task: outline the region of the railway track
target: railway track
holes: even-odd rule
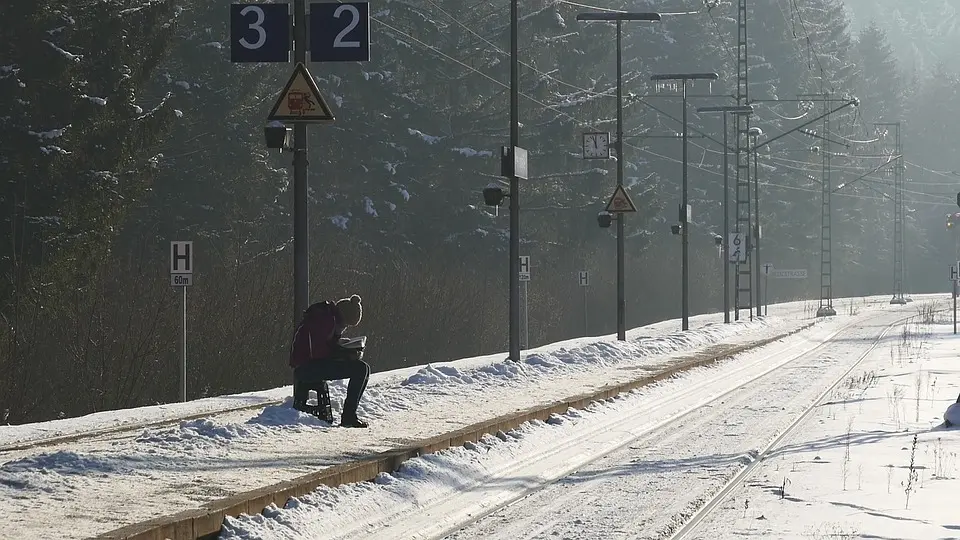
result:
[[[710,516],[754,474],[769,456],[779,449],[809,418],[861,364],[880,344],[885,336],[895,327],[915,317],[909,317],[897,321],[888,326],[876,339],[866,351],[862,353],[840,377],[828,388],[824,391],[791,422],[775,439],[752,455],[751,461],[722,487],[722,489],[710,498],[678,529],[670,536],[670,540],[687,540],[692,538],[706,518]]]
[[[809,364],[837,343],[830,341],[853,327],[883,316],[878,314],[870,317],[856,319],[832,332],[816,345],[800,339],[788,347],[778,347],[767,354],[751,353],[757,356],[722,369],[691,384],[687,384],[643,406],[640,421],[636,410],[593,419],[575,438],[561,441],[551,447],[536,449],[459,493],[446,495],[430,501],[419,501],[415,508],[403,508],[388,516],[378,516],[375,521],[348,525],[323,538],[344,539],[361,532],[386,537],[429,539],[453,538],[533,538],[545,531],[521,526],[515,531],[510,524],[525,521],[524,512],[518,517],[511,513],[514,507],[528,506],[534,508],[526,514],[545,516],[540,524],[548,528],[556,524],[558,512],[551,505],[564,497],[562,489],[546,496],[538,496],[553,484],[603,458],[633,444],[650,445],[658,444],[670,427],[689,423],[703,407],[717,406],[758,380],[775,375],[777,371],[803,358]],[[891,329],[916,316],[911,315],[891,321],[871,346],[872,351]],[[522,490],[504,491],[501,486],[514,484],[521,477],[526,485]],[[756,461],[761,453],[753,451],[744,454],[745,460]],[[652,507],[644,509],[650,515],[671,511]],[[584,500],[574,497],[571,508],[583,508]],[[489,517],[491,526],[484,528],[479,522]],[[831,389],[844,379],[842,375],[831,385]],[[804,409],[804,417],[813,409],[816,405]],[[796,418],[792,425],[801,424],[803,418]],[[559,530],[553,533],[563,535],[570,531]],[[684,403],[683,409],[677,409],[677,402]],[[723,381],[731,379],[738,381],[733,384]],[[855,368],[858,361],[843,374]],[[778,438],[770,447],[784,439]],[[678,512],[676,522],[682,520]]]

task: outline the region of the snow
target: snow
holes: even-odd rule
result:
[[[448,539],[579,538],[666,537],[727,478],[755,460],[763,436],[783,429],[838,378],[845,383],[804,427],[801,434],[761,464],[761,471],[694,538],[937,538],[960,529],[955,523],[956,461],[960,430],[944,430],[936,425],[944,395],[960,385],[960,366],[955,365],[956,338],[946,335],[946,325],[903,326],[917,338],[889,336],[870,352],[870,341],[899,315],[886,313],[881,324],[866,319],[824,352],[784,354],[791,348],[839,334],[842,316],[820,325],[816,330],[786,339],[764,353],[754,353],[619,398],[486,437],[478,442],[409,460],[395,473],[382,473],[374,482],[322,488],[258,515],[227,518],[221,538],[232,540],[283,538],[340,539],[361,537],[432,538],[467,525]],[[916,389],[916,405],[889,399],[897,387]],[[860,350],[867,350],[865,359],[851,375],[848,370]],[[704,409],[683,422],[671,422],[679,413]],[[745,390],[728,391],[752,377],[757,382]],[[905,509],[906,487],[911,489],[913,510]],[[897,420],[912,409],[913,422]],[[912,458],[908,458],[915,439],[921,440]]]
[[[333,224],[335,226],[343,230],[347,230],[349,222],[349,218],[345,216],[341,215],[331,216],[330,220]]]
[[[183,403],[110,412],[25,426],[0,426],[0,446],[63,434],[185,418],[171,425],[156,425],[54,446],[0,452],[0,497],[6,501],[0,536],[73,538],[93,535],[133,522],[180,511],[229,494],[289,479],[364,454],[377,452],[476,422],[642,376],[667,363],[721,343],[748,343],[807,325],[817,304],[798,302],[770,307],[771,317],[724,325],[720,314],[691,317],[691,330],[680,334],[678,319],[628,331],[626,343],[611,336],[580,338],[525,351],[522,363],[503,362],[503,353],[375,373],[361,404],[361,415],[372,421],[369,430],[339,430],[289,408],[290,387]],[[861,313],[854,317],[842,301],[835,301],[839,317],[818,321],[814,328],[767,347],[768,353],[746,353],[715,368],[703,369],[609,402],[558,416],[546,423],[534,423],[471,445],[412,460],[397,474],[381,475],[378,482],[322,489],[296,501],[287,509],[231,520],[226,538],[298,537],[286,523],[310,538],[324,522],[324,533],[349,531],[358,515],[370,523],[402,508],[455,498],[470,482],[500,471],[502,481],[496,490],[480,490],[509,500],[538,479],[589,463],[603,447],[606,453],[673,412],[697,406],[740,378],[761,374],[818,344],[855,318],[903,316],[886,296],[867,301],[850,301]],[[848,356],[842,350],[816,358],[811,373],[826,378]],[[566,448],[539,471],[521,471],[518,464],[557,448]],[[937,390],[960,381],[947,366],[937,367]],[[344,380],[330,384],[335,410],[345,394]],[[137,505],[110,506],[97,501],[136,499]],[[638,423],[626,431],[609,427],[632,417]],[[216,414],[217,409],[251,404],[252,409]],[[848,339],[836,345],[854,350],[862,340]],[[69,530],[60,530],[63,515],[70,515]],[[466,510],[445,513],[453,519]],[[768,361],[771,347],[776,361]]]
[[[741,538],[746,535],[787,537],[876,538],[918,539],[956,538],[960,532],[956,508],[959,485],[957,456],[960,451],[960,428],[945,429],[941,424],[945,411],[954,405],[960,386],[960,369],[956,354],[960,339],[952,334],[952,325],[944,323],[909,327],[910,337],[903,341],[899,335],[864,363],[851,379],[851,383],[821,408],[817,417],[759,470],[737,497],[726,505],[716,519],[703,527],[703,538]],[[744,501],[749,501],[749,508],[744,511]]]
[[[71,127],[71,125],[68,125],[63,128],[54,129],[46,131],[41,132],[37,132],[30,130],[28,132],[29,135],[35,136],[41,139],[52,139],[61,137],[65,134],[67,129]]]
[[[86,99],[98,105],[104,106],[108,103],[106,98],[91,96],[84,94],[80,96],[82,99]]]
[[[52,48],[59,53],[68,60],[79,63],[84,56],[71,53],[61,48],[55,44],[51,42],[46,40],[41,40]]]
[[[426,134],[416,129],[408,128],[407,132],[411,135],[417,136],[427,143],[432,145],[440,141],[443,137],[434,136]]]
[[[363,200],[364,207],[364,211],[368,214],[374,217],[378,217],[379,215],[374,206],[373,200],[369,197],[364,197]]]
[[[487,150],[483,150],[479,151],[472,148],[466,147],[459,147],[457,148],[453,148],[452,150],[461,154],[468,157],[473,157],[477,156],[484,157],[492,157],[493,153]]]

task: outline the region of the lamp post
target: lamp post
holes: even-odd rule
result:
[[[724,323],[730,323],[730,296],[729,292],[730,282],[729,225],[729,180],[728,157],[729,150],[728,139],[728,125],[727,120],[728,114],[749,114],[753,113],[753,106],[713,106],[696,108],[698,113],[722,113],[723,121],[723,145],[724,149],[723,166],[723,177],[724,175],[722,204],[723,210],[722,256],[724,267],[723,277],[724,283],[723,289]]]
[[[621,12],[584,12],[577,15],[577,21],[599,21],[616,23],[617,99],[617,138],[615,147],[617,152],[617,187],[623,186],[623,166],[624,162],[623,141],[623,124],[622,115],[623,111],[622,88],[622,49],[621,45],[622,21],[661,21],[661,16],[657,13]],[[625,239],[624,226],[624,217],[621,213],[617,220],[617,332],[618,340],[624,341],[626,332],[625,311],[625,292],[624,243]]]
[[[688,245],[689,227],[687,167],[688,163],[687,152],[687,98],[686,83],[690,80],[716,80],[720,77],[716,72],[700,73],[658,74],[652,76],[651,81],[681,81],[683,86],[682,97],[683,106],[682,119],[683,128],[682,137],[683,142],[682,173],[682,197],[680,209],[680,220],[682,240],[682,330],[687,331],[689,327],[689,310],[688,277],[689,273],[688,254]]]
[[[754,154],[754,226],[756,229],[754,237],[756,288],[758,295],[756,310],[757,317],[763,316],[762,307],[766,300],[767,291],[763,289],[762,297],[760,293],[761,289],[760,281],[761,277],[760,269],[761,267],[760,254],[761,228],[759,217],[759,177],[758,154],[759,154],[758,141],[763,132],[759,127],[751,127],[748,131],[748,136],[752,138]]]

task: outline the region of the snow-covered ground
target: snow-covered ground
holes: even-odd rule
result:
[[[960,389],[960,336],[955,336],[945,314],[941,324],[909,326],[909,336],[900,336],[869,357],[811,421],[772,456],[699,530],[696,538],[711,539],[754,538],[893,539],[960,539],[960,475],[958,457],[960,450],[960,427],[945,429],[942,425],[945,410],[959,399]]]
[[[0,538],[83,538],[129,524],[197,507],[209,501],[293,478],[336,464],[425,439],[497,416],[577,395],[609,384],[637,379],[681,358],[719,343],[746,344],[795,330],[811,322],[816,303],[802,302],[770,307],[770,318],[724,325],[720,314],[691,317],[691,331],[681,333],[678,319],[629,331],[627,342],[617,342],[614,336],[571,340],[527,351],[521,363],[504,362],[504,354],[438,363],[373,375],[359,412],[372,422],[368,430],[337,429],[289,408],[289,403],[207,416],[170,426],[130,430],[60,444],[0,452]],[[100,413],[83,418],[24,426],[0,426],[0,445],[92,429],[149,422],[236,405],[237,401],[275,398],[290,394],[289,388],[197,402]],[[836,302],[839,312],[849,305],[861,310],[890,310],[887,297]],[[346,391],[344,382],[330,385],[336,408]],[[107,504],[103,501],[137,501],[133,504]]]
[[[868,311],[856,316],[837,316],[812,329],[710,368],[701,369],[583,410],[555,416],[551,421],[530,423],[508,433],[485,437],[481,442],[410,460],[394,474],[381,474],[376,482],[321,489],[290,502],[285,509],[272,508],[259,515],[227,519],[222,539],[258,539],[437,538],[465,524],[470,525],[449,538],[666,538],[684,516],[714,493],[750,459],[750,454],[770,441],[866,353],[886,326],[916,311],[902,309],[898,311]]]
[[[802,302],[770,307],[770,318],[724,325],[720,314],[693,317],[690,332],[680,333],[678,319],[630,331],[626,343],[617,342],[612,336],[571,340],[526,352],[522,363],[504,363],[504,354],[439,363],[373,375],[360,412],[372,421],[370,430],[340,430],[290,409],[287,404],[213,415],[213,411],[259,400],[269,401],[289,395],[290,387],[196,402],[101,413],[82,418],[24,426],[0,426],[0,445],[107,427],[152,422],[210,411],[212,415],[170,427],[153,427],[39,448],[0,453],[0,538],[44,537],[73,538],[90,536],[130,523],[189,509],[211,500],[301,475],[324,467],[443,433],[493,417],[579,394],[609,384],[637,379],[671,362],[719,343],[744,344],[792,331],[812,321],[816,303]],[[865,300],[834,301],[840,315],[794,337],[811,347],[834,327],[874,312],[915,313],[915,307],[890,306],[888,295]],[[340,382],[331,388],[335,404],[341,400],[346,386]],[[136,504],[108,505],[103,501],[132,501]],[[458,478],[461,473],[450,468],[447,473]]]

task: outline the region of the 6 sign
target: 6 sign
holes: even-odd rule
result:
[[[311,4],[310,21],[310,44],[311,62],[346,62],[370,60],[370,23],[368,2],[320,2]]]
[[[231,62],[288,62],[291,45],[291,23],[288,4],[231,4],[230,9],[231,31]]]
[[[729,234],[729,247],[728,245],[729,253],[729,262],[734,262],[741,263],[746,262],[747,258],[746,246],[743,245],[744,238],[743,237],[743,233],[739,232],[735,232]]]

